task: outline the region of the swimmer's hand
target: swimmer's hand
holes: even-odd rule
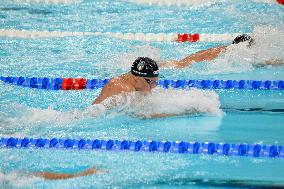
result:
[[[107,172],[109,171],[99,170],[94,167],[87,169],[81,172],[73,174],[64,173],[60,173],[44,172],[39,172],[33,173],[34,176],[43,178],[49,180],[53,180],[68,179],[78,177],[86,176],[94,174]]]

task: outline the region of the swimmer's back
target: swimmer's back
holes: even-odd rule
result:
[[[107,98],[111,96],[116,95],[127,92],[131,92],[136,90],[134,87],[128,80],[127,74],[125,74],[118,77],[115,77],[109,80],[108,82],[103,88],[100,94],[93,103],[94,104],[98,104],[105,100]]]

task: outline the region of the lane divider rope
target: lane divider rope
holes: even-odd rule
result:
[[[148,5],[153,6],[151,5],[164,6],[187,6],[196,7],[205,6],[209,6],[216,3],[226,2],[226,0],[213,0],[215,1],[209,0],[170,0],[130,0],[130,2],[138,4]],[[278,3],[282,5],[284,5],[284,0],[254,0],[255,2],[268,3],[272,4],[274,3]]]
[[[216,1],[208,0],[189,0],[191,1],[185,0],[130,0],[130,2],[138,4],[150,5],[150,6],[154,5],[163,6],[190,6],[194,7],[205,6],[209,6],[216,3],[226,2],[226,0],[214,0]],[[17,3],[40,4],[67,4],[80,3],[83,1],[81,0],[10,0]],[[254,0],[255,2],[270,3],[270,4],[274,3],[278,3],[284,5],[284,0]]]
[[[42,149],[46,148],[51,149],[61,149],[98,150],[121,151],[150,152],[178,153],[183,154],[205,154],[210,155],[233,156],[261,157],[276,158],[284,158],[284,146],[257,144],[247,144],[243,143],[237,144],[220,143],[208,142],[197,142],[175,141],[151,141],[153,140],[145,141],[139,140],[135,141],[123,140],[101,140],[97,139],[93,140],[87,139],[82,139],[78,140],[74,139],[69,139],[54,138],[50,139],[44,138],[18,138],[10,137],[8,138],[1,138],[0,143],[0,148],[33,148]]]
[[[76,4],[81,2],[83,0],[11,0],[12,2],[24,4],[56,4],[54,5],[59,4]]]
[[[205,42],[213,42],[228,41],[232,41],[236,37],[242,33],[234,33],[228,34],[230,33],[218,34],[203,34],[177,33],[179,34],[173,33],[122,33],[116,32],[118,33],[106,32],[79,32],[57,31],[48,31],[26,30],[4,29],[0,29],[0,37],[21,38],[43,38],[62,37],[75,36],[79,37],[82,36],[102,36],[110,38],[115,38],[128,40],[149,41],[154,41],[163,42],[161,41],[170,42],[198,42],[196,41]]]
[[[237,89],[260,90],[284,90],[284,80],[158,80],[157,85],[166,89],[171,88],[185,89],[193,87],[201,89]],[[66,78],[28,77],[16,77],[6,76],[8,77],[1,76],[0,80],[6,83],[19,86],[39,89],[56,90],[71,90],[94,89],[98,89],[103,87],[110,79],[95,79],[73,78]]]
[[[148,5],[150,6],[154,5],[163,6],[189,6],[194,7],[205,6],[209,6],[216,3],[225,2],[225,0],[213,0],[215,1],[209,0],[130,0],[130,2],[138,4]]]

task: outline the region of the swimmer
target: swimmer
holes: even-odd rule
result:
[[[103,171],[101,171],[93,167],[77,173],[72,174],[66,173],[61,173],[45,172],[38,172],[31,174],[34,176],[43,178],[47,180],[52,180],[67,179],[79,177],[86,176],[94,174],[101,172],[105,172]]]
[[[138,57],[134,62],[129,73],[124,74],[120,76],[110,79],[108,83],[104,86],[98,98],[97,97],[93,103],[94,104],[98,104],[105,100],[107,98],[115,95],[119,95],[125,93],[133,92],[137,91],[145,93],[149,93],[152,89],[156,87],[156,83],[158,79],[159,71],[157,63],[153,60],[147,57]]]
[[[216,58],[221,52],[225,51],[228,46],[217,46],[219,47],[215,47],[208,49],[199,51],[180,60],[172,60],[163,62],[158,66],[163,67],[183,68],[184,68],[192,64],[192,63],[204,61],[210,61]],[[247,42],[247,48],[251,48],[255,43],[254,39],[248,35],[247,34],[243,34],[238,36],[234,39],[232,43],[233,45],[238,44],[242,42]],[[277,59],[269,60],[265,61],[265,65],[276,65],[283,64],[283,61]]]
[[[156,83],[158,79],[159,71],[158,65],[155,61],[150,58],[146,57],[138,57],[133,63],[131,67],[131,71],[130,72],[114,78],[110,79],[108,83],[104,86],[99,96],[95,100],[92,105],[99,104],[107,99],[111,99],[111,103],[110,106],[115,106],[117,102],[116,103],[116,98],[111,98],[120,95],[126,95],[132,92],[139,92],[144,95],[150,94],[152,89],[156,87]],[[166,117],[171,116],[175,116],[178,114],[155,114],[150,116],[151,118]]]

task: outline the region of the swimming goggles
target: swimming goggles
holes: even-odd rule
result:
[[[154,80],[149,79],[145,78],[144,78],[146,82],[150,85],[156,84],[156,81]]]

